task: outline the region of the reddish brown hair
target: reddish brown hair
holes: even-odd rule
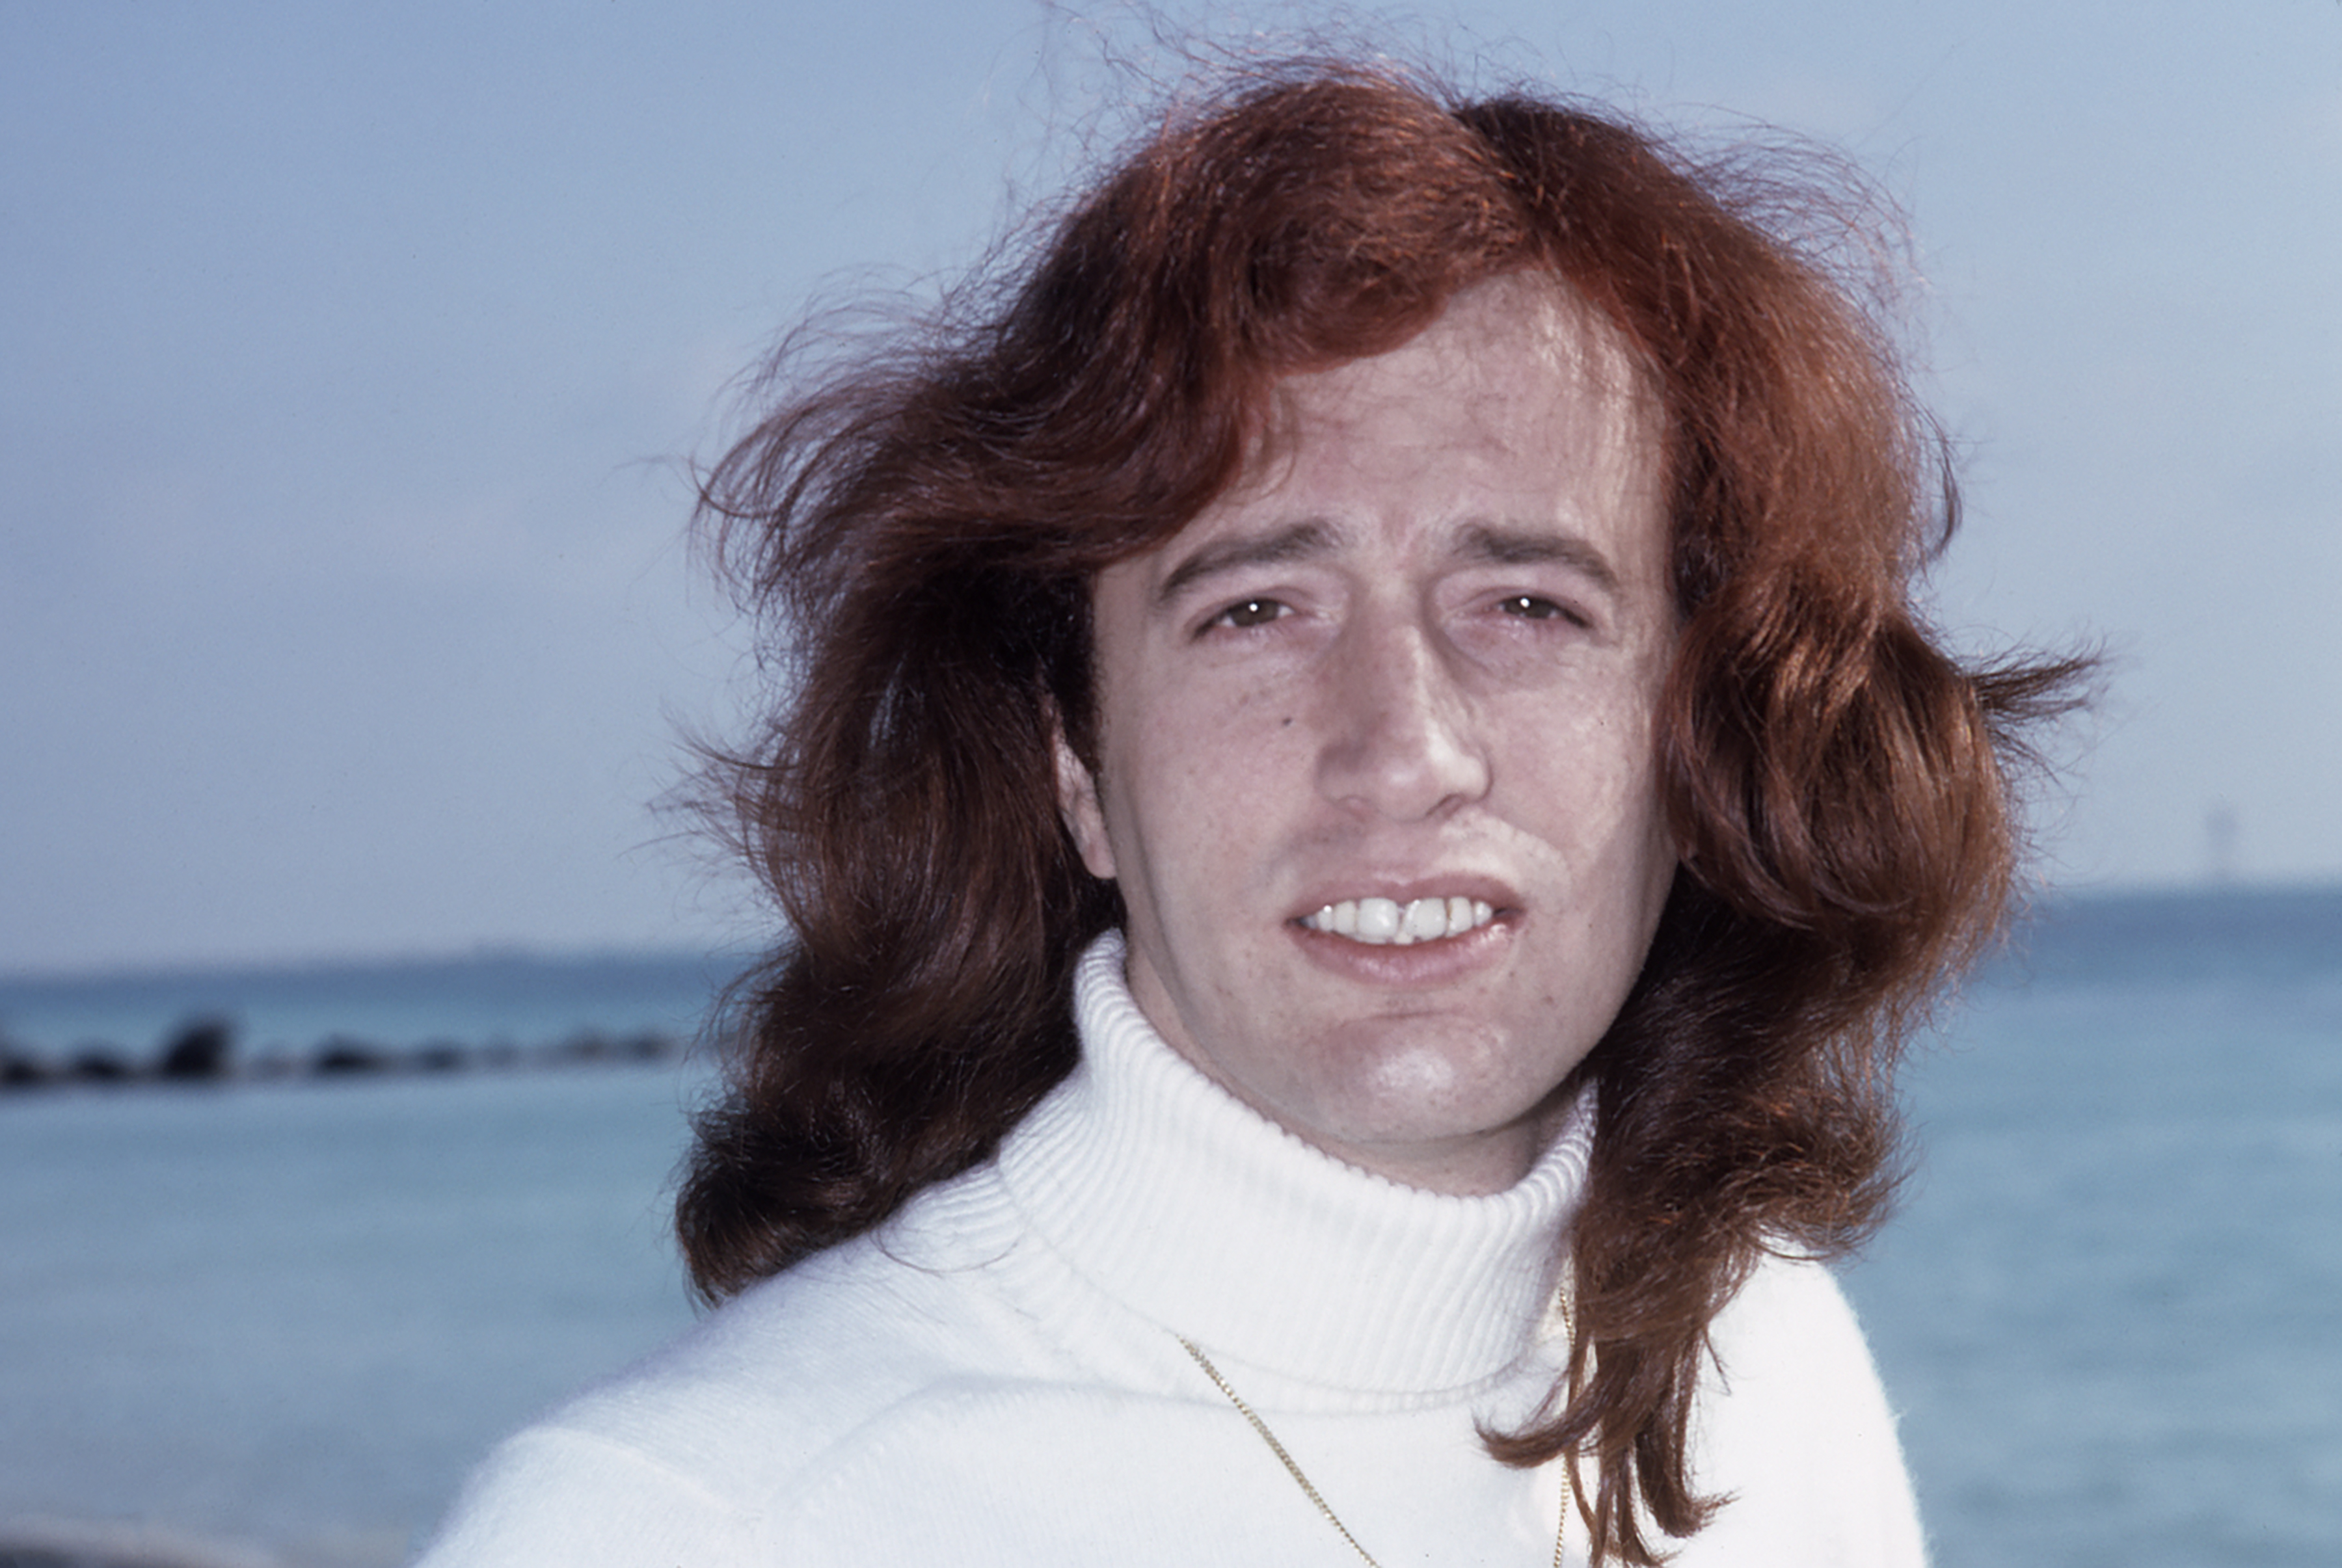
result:
[[[1469,283],[1525,269],[1559,277],[1614,325],[1646,367],[1666,412],[1681,641],[1657,726],[1667,807],[1686,859],[1638,985],[1581,1072],[1599,1087],[1595,1167],[1571,1243],[1581,1331],[1566,1382],[1532,1428],[1486,1439],[1505,1461],[1590,1460],[1596,1483],[1579,1491],[1598,1553],[1638,1563],[1708,1516],[1687,1473],[1687,1426],[1709,1321],[1765,1251],[1838,1255],[1877,1223],[1892,1183],[1892,1060],[1925,1004],[1999,925],[2017,839],[2005,773],[2020,732],[2076,672],[2062,663],[1964,670],[1916,617],[1910,582],[1949,528],[1949,489],[1883,328],[1815,257],[1767,232],[1779,194],[1768,181],[1683,166],[1650,139],[1597,114],[1521,96],[1464,104],[1390,74],[1316,65],[1258,77],[1176,115],[1071,210],[999,296],[966,295],[932,330],[850,359],[789,397],[706,477],[703,504],[787,684],[763,735],[718,770],[740,834],[788,925],[788,943],[740,988],[731,1096],[706,1117],[678,1213],[694,1277],[711,1300],[879,1223],[919,1189],[982,1160],[1075,1061],[1069,973],[1083,946],[1120,917],[1115,888],[1088,876],[1056,815],[1052,724],[1095,762],[1087,585],[1100,567],[1167,540],[1237,475],[1277,377],[1397,347]]]

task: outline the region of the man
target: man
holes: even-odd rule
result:
[[[887,354],[856,356],[776,412],[709,476],[706,503],[787,682],[767,734],[720,774],[791,936],[740,994],[732,1095],[706,1119],[679,1215],[696,1279],[722,1307],[686,1340],[501,1448],[434,1548],[429,1563],[1909,1563],[1922,1550],[1887,1410],[1852,1319],[1822,1267],[1877,1222],[1892,1151],[1888,1066],[1911,1020],[2000,918],[2014,849],[2001,759],[2069,668],[1960,669],[1918,624],[1907,588],[1938,536],[1925,434],[1877,329],[1815,265],[1745,219],[1738,195],[1600,116],[1523,99],[1458,105],[1389,75],[1320,66],[1252,80],[1174,119],[1077,205],[1006,295]]]

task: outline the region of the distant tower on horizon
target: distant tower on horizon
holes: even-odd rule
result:
[[[2237,812],[2224,799],[2215,801],[2207,809],[2205,816],[2206,880],[2213,884],[2229,884],[2237,880],[2240,826]]]

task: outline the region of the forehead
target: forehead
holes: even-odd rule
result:
[[[1483,555],[1490,537],[1562,536],[1615,559],[1621,579],[1662,576],[1666,532],[1660,498],[1663,430],[1651,380],[1617,331],[1555,280],[1516,275],[1462,290],[1429,327],[1394,351],[1286,378],[1276,385],[1254,450],[1236,483],[1176,534],[1107,574],[1147,579],[1158,591],[1192,574],[1199,551],[1255,537],[1285,540],[1288,547],[1366,540],[1414,555],[1466,547]]]
[[[1363,426],[1404,438],[1410,448],[1444,442],[1520,454],[1556,448],[1585,454],[1603,447],[1656,447],[1659,434],[1654,384],[1618,330],[1559,281],[1541,275],[1507,275],[1461,290],[1428,327],[1394,351],[1289,377],[1277,383],[1246,484],[1274,483],[1276,456],[1310,438]]]

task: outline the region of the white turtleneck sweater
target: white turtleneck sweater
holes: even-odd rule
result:
[[[923,1193],[879,1230],[810,1259],[736,1298],[674,1345],[504,1443],[475,1476],[421,1568],[831,1568],[835,1565],[1241,1564],[1336,1568],[1357,1559],[1287,1471],[1177,1342],[1193,1340],[1270,1427],[1364,1549],[1382,1563],[1535,1568],[1552,1562],[1561,1467],[1523,1473],[1489,1459],[1475,1427],[1516,1422],[1550,1388],[1561,1350],[1547,1317],[1558,1238],[1575,1210],[1590,1146],[1589,1117],[1576,1115],[1524,1181],[1498,1195],[1456,1198],[1406,1188],[1331,1159],[1245,1107],[1174,1054],[1137,1012],[1123,982],[1120,939],[1108,936],[1084,957],[1076,983],[1082,1063],[983,1165]],[[1719,1317],[1696,1436],[1696,1484],[1734,1498],[1674,1559],[1683,1568],[1919,1564],[1924,1554],[1890,1416],[1856,1324],[1828,1273],[1812,1264],[1767,1263]],[[1585,1561],[1583,1524],[1572,1520],[1568,1561]]]

